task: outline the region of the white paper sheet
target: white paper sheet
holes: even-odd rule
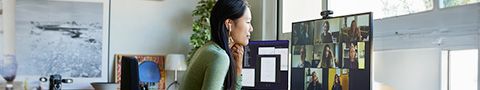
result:
[[[258,50],[258,55],[270,55],[275,54],[275,47],[259,47]]]
[[[281,71],[287,71],[288,69],[288,55],[289,51],[288,53],[288,48],[276,48],[275,50],[275,54],[279,54],[281,55],[280,60],[281,65],[280,68]]]
[[[254,87],[255,85],[255,69],[242,69],[242,85],[245,86],[250,87]]]
[[[261,64],[260,69],[261,67],[260,73],[261,71],[260,76],[260,82],[275,82],[276,76],[276,69],[275,71],[276,63],[276,58],[272,57],[262,57],[261,60]]]

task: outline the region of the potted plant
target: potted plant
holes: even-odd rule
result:
[[[193,15],[194,21],[192,26],[193,28],[193,33],[190,38],[190,42],[189,44],[193,47],[189,53],[188,54],[188,60],[192,57],[196,50],[205,44],[211,39],[210,34],[210,29],[211,31],[209,19],[210,19],[210,12],[216,2],[216,0],[202,0],[198,2],[198,4],[193,12],[192,17]]]

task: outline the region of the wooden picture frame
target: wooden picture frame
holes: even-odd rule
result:
[[[156,63],[157,64],[160,71],[160,81],[157,83],[154,84],[157,85],[158,89],[159,90],[166,90],[166,78],[167,72],[166,74],[165,64],[166,60],[164,55],[137,55],[119,54],[115,54],[114,56],[115,62],[114,71],[115,73],[114,78],[115,83],[117,83],[118,84],[117,89],[118,90],[120,89],[121,75],[121,71],[122,65],[121,60],[122,62],[122,57],[132,57],[136,59],[139,65],[143,62],[146,61],[151,61]]]

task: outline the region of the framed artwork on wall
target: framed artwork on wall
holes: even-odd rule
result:
[[[62,89],[93,89],[90,84],[92,82],[107,82],[109,77],[108,73],[109,57],[109,14],[110,0],[16,0],[15,43],[16,60],[18,64],[16,81],[27,81],[32,88],[39,86],[38,82],[38,78],[43,77],[47,77],[54,74],[60,74],[64,78],[68,78],[73,79],[73,83],[69,84],[63,84]],[[45,85],[39,85],[45,88]]]
[[[149,83],[148,88],[151,90],[166,90],[166,75],[165,62],[165,56],[163,55],[139,55],[119,54],[115,54],[114,57],[114,61],[115,72],[114,76],[115,80],[113,81],[118,84],[117,87],[118,90],[120,89],[120,85],[122,76],[122,71],[121,73],[122,67],[122,60],[124,57],[128,57],[133,58],[137,60],[139,69],[140,81],[144,87],[147,84],[143,85],[145,83]],[[141,70],[146,68],[141,68],[142,64],[146,64],[149,62],[153,62],[157,68],[158,69],[153,69],[156,71],[146,70]],[[144,75],[145,76],[151,77],[143,79]],[[143,71],[151,71],[149,72],[141,72]],[[145,73],[149,73],[150,74],[145,74]],[[160,78],[155,78],[158,77]]]

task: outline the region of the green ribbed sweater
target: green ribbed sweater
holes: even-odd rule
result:
[[[225,51],[218,45],[213,42],[208,42],[207,44],[197,50],[190,60],[188,64],[189,64],[187,69],[184,75],[183,81],[180,85],[180,90],[221,90],[223,89],[223,85],[229,66],[230,61],[229,57]],[[236,85],[236,89],[239,90],[241,89],[241,77],[237,77]]]

